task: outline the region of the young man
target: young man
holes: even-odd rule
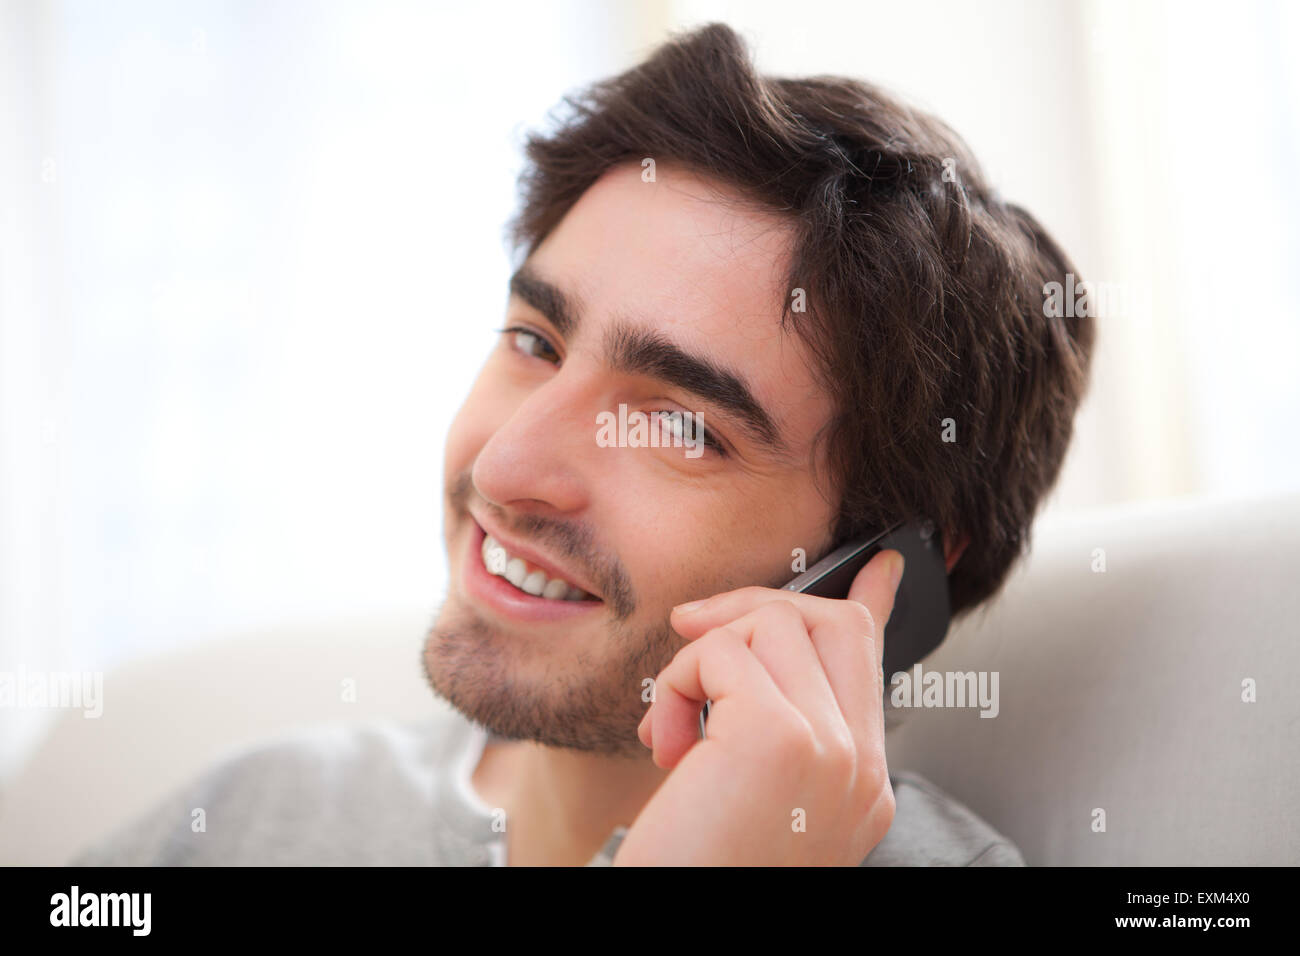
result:
[[[858,81],[759,78],[735,32],[716,23],[673,40],[642,65],[569,101],[573,111],[553,134],[531,138],[514,236],[525,255],[512,279],[504,329],[447,437],[445,524],[451,579],[423,656],[430,684],[454,709],[426,725],[321,730],[229,761],[81,862],[171,863],[856,864],[1023,865],[1012,843],[921,778],[886,768],[881,663],[901,563],[896,551],[875,556],[842,601],[781,591],[800,548],[810,562],[852,536],[925,515],[942,529],[955,616],[995,595],[1025,545],[1036,507],[1056,479],[1088,377],[1092,320],[1046,316],[1043,287],[1075,270],[1030,215],[992,194],[963,144],[943,126]],[[225,821],[219,832],[191,833],[191,808]],[[706,740],[699,739],[699,710],[712,699]],[[610,422],[641,419],[640,433]]]

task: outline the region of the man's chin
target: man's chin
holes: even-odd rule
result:
[[[622,667],[603,675],[571,673],[555,676],[558,664],[577,665],[583,657],[565,663],[546,659],[495,628],[472,610],[455,606],[450,598],[426,637],[423,658],[427,678],[434,692],[466,717],[504,740],[529,740],[547,746],[612,756],[649,758],[649,753],[636,736],[646,705],[640,702],[640,679],[630,679]]]

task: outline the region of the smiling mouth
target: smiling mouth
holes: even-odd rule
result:
[[[506,549],[490,535],[485,534],[481,549],[483,564],[489,574],[502,578],[518,590],[531,596],[549,600],[580,601],[597,602],[599,599],[560,577],[551,576],[520,558],[510,555]]]

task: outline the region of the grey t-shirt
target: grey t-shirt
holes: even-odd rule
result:
[[[375,722],[323,726],[286,735],[224,760],[105,841],[81,852],[72,865],[418,865],[505,865],[504,814],[483,803],[469,781],[489,737],[485,729],[450,710],[418,723]],[[914,772],[891,773],[897,808],[891,829],[861,865],[1024,866],[1017,848],[973,813]],[[619,826],[588,865],[609,865],[626,831]]]

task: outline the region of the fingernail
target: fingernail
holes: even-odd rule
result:
[[[905,562],[903,555],[899,552],[894,552],[891,562],[890,573],[891,587],[896,590],[901,580],[903,574]]]
[[[705,604],[706,600],[703,599],[675,606],[674,610],[683,613],[690,613],[697,610]]]

